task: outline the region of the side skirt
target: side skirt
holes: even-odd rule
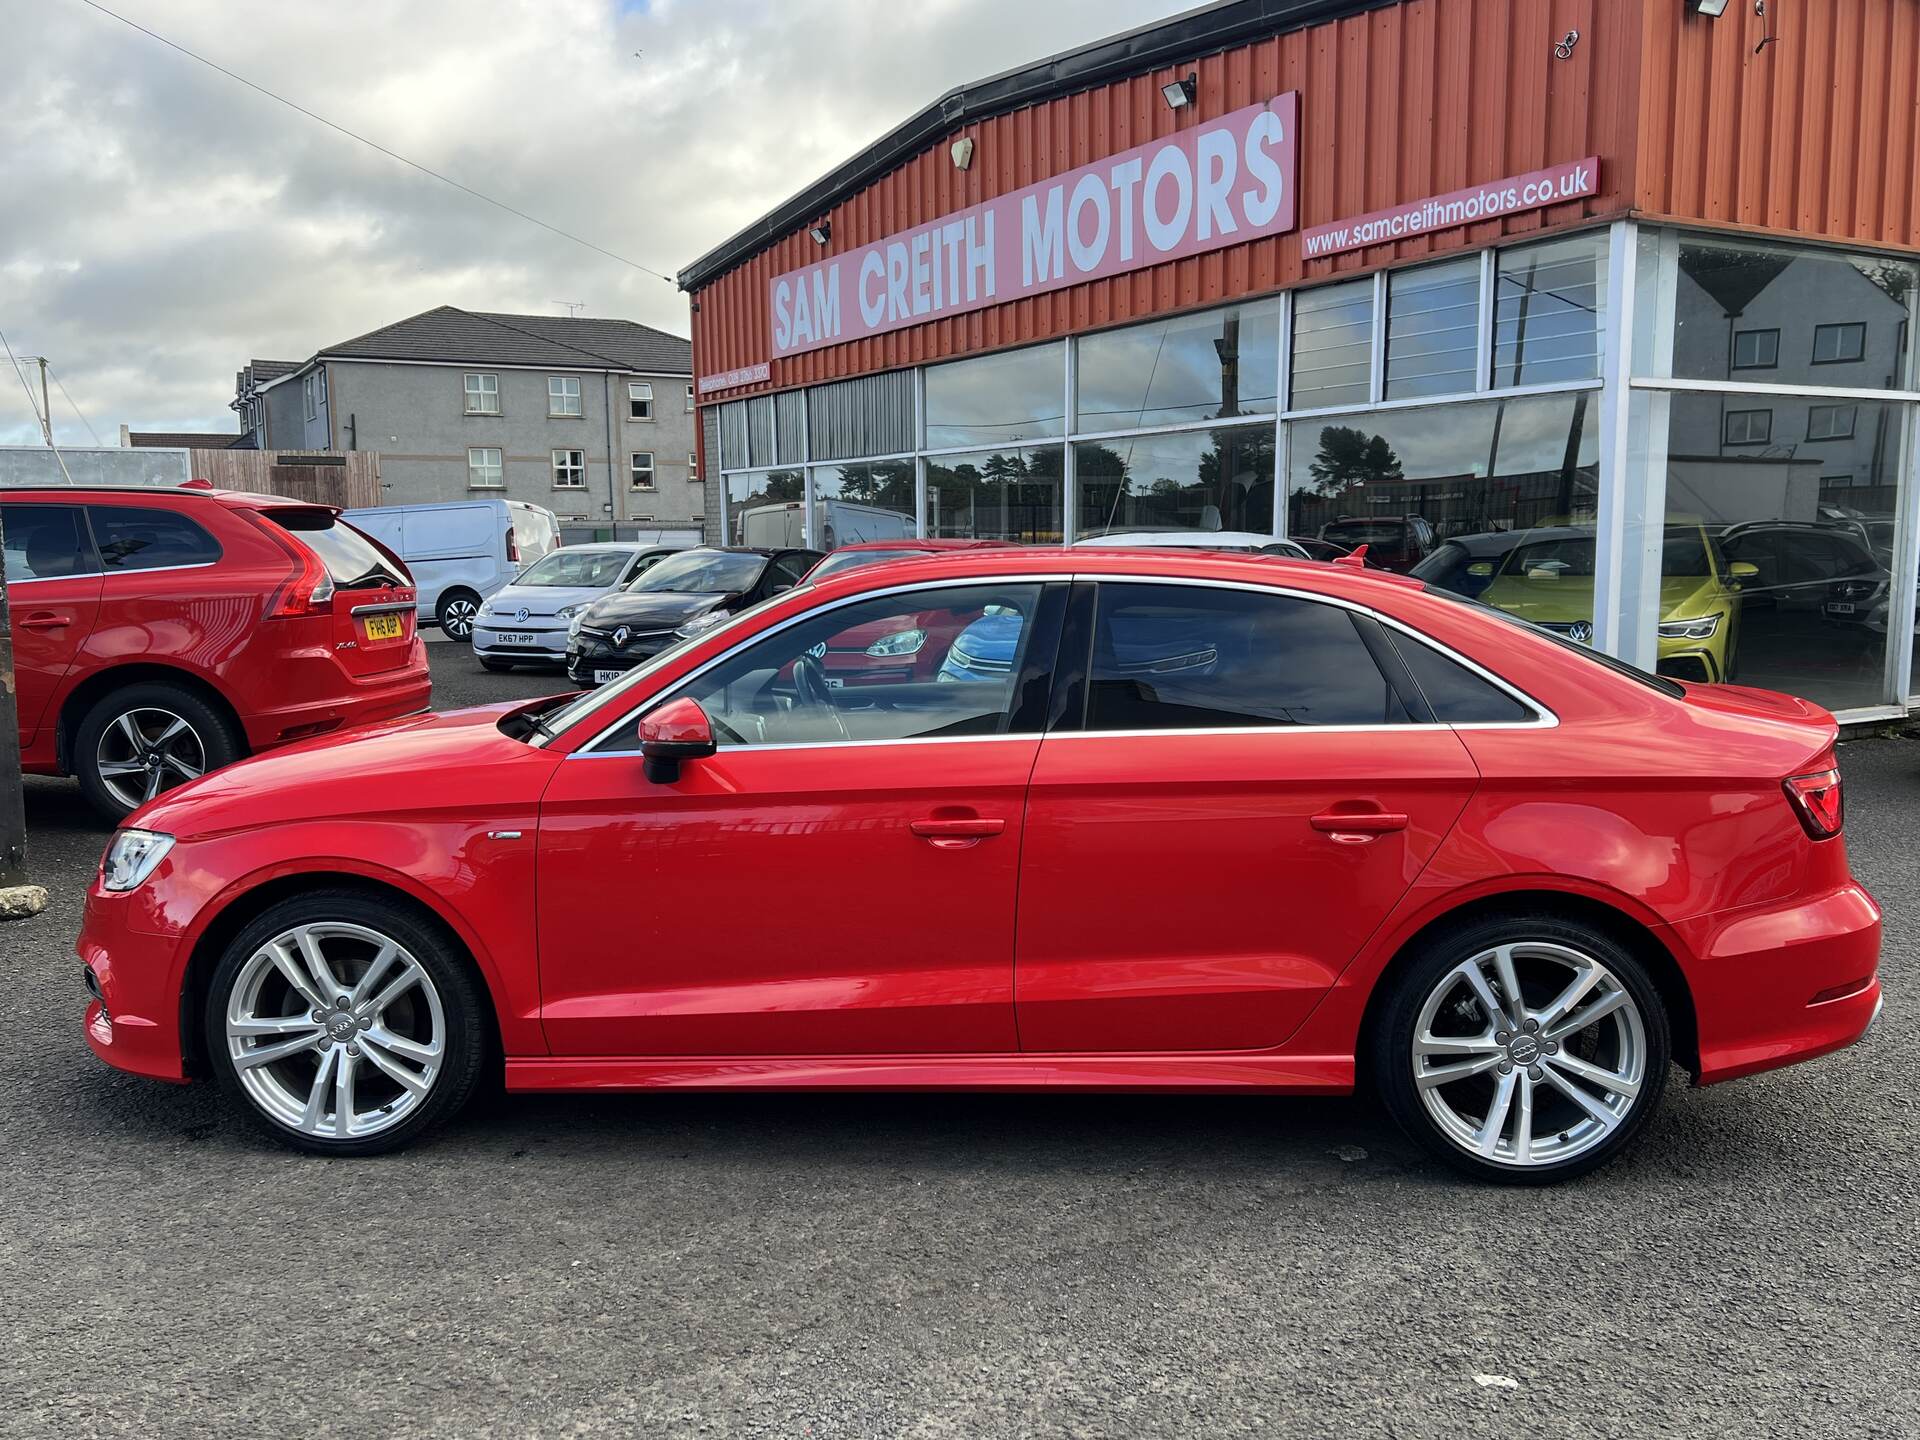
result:
[[[1354,1090],[1354,1057],[1197,1053],[904,1056],[686,1057],[650,1058],[540,1057],[507,1060],[505,1086],[511,1091],[698,1089],[703,1090],[1083,1090],[1125,1092],[1225,1092],[1249,1090],[1337,1096]]]

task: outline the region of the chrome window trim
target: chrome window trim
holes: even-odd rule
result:
[[[217,560],[205,562],[193,562],[175,565],[142,567],[108,567],[97,573],[109,578],[118,575],[147,574],[205,568],[211,568],[221,562]],[[71,578],[69,577],[45,577],[49,578]]]
[[[78,572],[69,575],[47,576],[7,576],[5,583],[7,591],[22,585],[65,580],[80,580],[94,578],[102,578],[106,572],[98,569]]]
[[[1534,719],[1508,722],[1421,722],[1315,726],[1289,725],[1209,728],[1193,727],[1117,731],[1023,732],[1019,734],[780,743],[775,745],[722,745],[721,750],[763,750],[1008,740],[1166,736],[1335,733],[1414,730],[1419,731],[1532,730],[1557,728],[1558,714],[1525,692],[1462,654],[1393,617],[1343,597],[1280,585],[1203,577],[1134,575],[1089,571],[971,576],[905,583],[844,597],[825,606],[810,607],[719,652],[647,702],[647,709],[677,697],[693,681],[749,646],[826,612],[856,603],[914,591],[994,584],[1033,584],[1091,582],[1103,584],[1181,585],[1246,591],[1329,605],[1373,619],[1460,665],[1534,712]],[[628,710],[564,759],[632,758],[638,750],[601,750],[596,748],[639,712]],[[580,717],[575,726],[588,724],[605,702]]]

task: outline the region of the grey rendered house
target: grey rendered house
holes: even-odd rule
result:
[[[482,313],[444,306],[322,349],[305,362],[253,361],[236,376],[235,408],[250,444],[262,449],[378,450],[385,502],[398,505],[490,494],[545,505],[568,527],[698,528],[702,525],[704,492],[697,471],[690,341],[637,323],[611,319]]]

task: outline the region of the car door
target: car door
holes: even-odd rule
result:
[[[1019,904],[1015,1005],[1023,1051],[1128,1051],[1258,1050],[1283,1043],[1402,896],[1451,828],[1478,778],[1466,748],[1448,726],[1417,722],[1428,713],[1387,680],[1373,653],[1385,644],[1377,622],[1329,602],[1255,587],[1123,581],[1077,586],[1068,634],[1091,631],[1089,650],[1065,640],[1055,693],[1076,698],[1043,741],[1030,788]],[[1070,657],[1091,653],[1082,673]]]
[[[5,533],[5,576],[11,617],[18,725],[23,750],[29,748],[98,617],[104,577],[80,506],[73,504],[20,501],[0,506],[0,521]]]
[[[542,804],[538,866],[542,1011],[554,1053],[579,1056],[759,1055],[1014,1052],[1013,986],[1015,907],[1026,788],[1036,754],[1065,586],[979,581],[842,602],[785,624],[642,701],[609,732],[559,766]],[[829,689],[818,661],[840,633],[943,608],[977,619],[993,611],[1024,616],[1024,631],[1008,672],[990,681],[889,686],[880,694]],[[709,713],[719,750],[660,785],[645,778],[634,732],[641,714],[675,694],[694,697]]]

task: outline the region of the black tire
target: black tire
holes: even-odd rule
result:
[[[483,670],[494,673],[502,673],[511,671],[515,668],[514,663],[485,657],[477,657]]]
[[[451,638],[461,641],[471,640],[481,598],[474,592],[464,588],[455,588],[444,593],[437,604],[436,617],[440,630]]]
[[[1606,1165],[1632,1144],[1658,1108],[1670,1068],[1671,1044],[1667,1010],[1643,963],[1613,936],[1591,925],[1559,916],[1490,915],[1430,938],[1393,981],[1394,988],[1378,1008],[1367,1039],[1372,1085],[1389,1112],[1410,1137],[1448,1164],[1480,1180],[1519,1185],[1544,1185],[1568,1180]],[[1414,1039],[1423,1008],[1456,966],[1505,944],[1557,946],[1598,963],[1633,1003],[1620,1012],[1637,1011],[1638,1036],[1628,1039],[1628,1019],[1601,1019],[1564,1039],[1568,1061],[1582,1059],[1573,1051],[1588,1044],[1620,1047],[1601,1053],[1603,1059],[1644,1047],[1636,1093],[1611,1129],[1564,1158],[1523,1164],[1510,1157],[1482,1158],[1451,1137],[1429,1109],[1416,1078]],[[1566,1143],[1570,1131],[1578,1144],[1579,1115],[1555,1078],[1567,1073],[1544,1055],[1519,1078],[1510,1050],[1503,1058],[1509,1069],[1437,1087],[1445,1105],[1468,1086],[1482,1085],[1494,1091],[1511,1075],[1546,1106],[1543,1144]],[[1486,1017],[1484,1004],[1469,1000],[1463,980],[1452,1009],[1441,1009],[1434,1021],[1453,1026],[1464,1002],[1470,1015],[1445,1032],[1449,1037],[1483,1026],[1518,1039],[1520,1032],[1498,1029],[1506,1020]],[[1557,988],[1551,967],[1523,957],[1515,966],[1526,1006],[1537,1010],[1550,1003]],[[1517,1146],[1518,1115],[1506,1122],[1517,1134],[1510,1143],[1502,1126],[1490,1131],[1499,1145]],[[1574,1117],[1564,1130],[1551,1121],[1554,1114]],[[1590,1095],[1606,1098],[1604,1086],[1581,1086]],[[1490,1094],[1482,1124],[1492,1116],[1494,1100]],[[1580,1014],[1591,1001],[1585,999],[1570,1012]],[[1553,1066],[1552,1075],[1541,1077],[1542,1066]]]
[[[466,1104],[483,1074],[489,1047],[483,989],[466,957],[436,928],[399,900],[352,889],[324,889],[282,900],[261,914],[228,945],[211,977],[203,1017],[205,1052],[221,1093],[265,1133],[297,1150],[336,1156],[363,1156],[399,1150],[457,1113]],[[332,922],[365,927],[397,942],[426,973],[438,997],[444,1024],[444,1052],[428,1093],[391,1127],[356,1138],[336,1138],[307,1133],[272,1116],[243,1084],[227,1039],[227,1006],[250,961],[269,941],[298,926]],[[372,1068],[358,1072],[378,1081]]]
[[[129,772],[108,777],[102,765],[130,763],[159,749],[163,757],[159,766],[160,794],[192,778],[187,769],[205,773],[236,761],[244,752],[243,739],[229,716],[191,689],[163,682],[142,682],[115,689],[90,707],[77,729],[69,764],[91,806],[116,824],[143,802],[152,777]],[[140,742],[159,739],[169,727],[157,720],[162,715],[181,720],[188,729],[159,746],[143,750]],[[138,741],[121,722],[124,717],[139,735]]]

